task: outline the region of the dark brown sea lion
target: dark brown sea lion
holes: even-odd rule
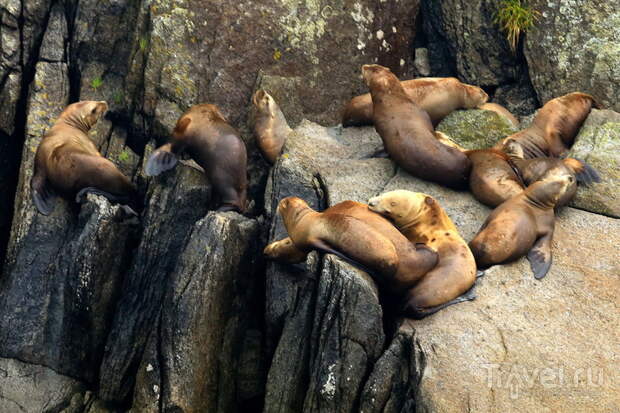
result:
[[[258,146],[265,158],[271,163],[275,163],[281,152],[284,144],[291,130],[281,110],[273,98],[265,90],[260,89],[253,95],[252,100],[254,111],[254,133],[257,140]]]
[[[419,78],[400,82],[410,99],[430,116],[431,122],[436,125],[449,114],[455,110],[475,108],[484,103],[488,100],[488,95],[479,87],[462,83],[457,78]],[[343,111],[342,122],[343,127],[373,125],[373,107],[370,92],[353,98],[348,102]]]
[[[235,210],[244,213],[246,206],[247,176],[247,157],[246,148],[237,131],[230,125],[217,107],[211,104],[199,104],[192,107],[179,118],[173,131],[171,142],[164,145],[154,151],[147,163],[145,171],[148,176],[158,175],[162,172],[174,168],[177,163],[177,156],[186,151],[194,161],[203,168],[220,201],[219,211]]]
[[[68,105],[53,125],[44,135],[35,155],[34,172],[31,182],[31,187],[33,202],[40,213],[48,215],[54,210],[54,200],[56,193],[66,197],[75,197],[78,203],[87,192],[102,195],[111,201],[128,205],[132,208],[139,209],[138,195],[135,187],[127,177],[120,172],[112,162],[102,156],[88,135],[89,131],[105,113],[108,107],[105,101],[82,101]]]
[[[415,310],[420,313],[431,314],[446,306],[474,298],[473,291],[469,293],[476,280],[477,271],[474,256],[449,217],[434,198],[425,194],[402,190],[397,190],[382,194],[369,200],[369,208],[389,218],[411,243],[423,243],[438,253],[439,259],[437,266],[427,273],[419,283],[408,292],[406,308]]]
[[[519,120],[509,111],[503,106],[496,103],[488,102],[477,107],[480,109],[485,110],[492,111],[506,118],[514,127],[519,127]]]
[[[391,223],[381,216],[369,210],[367,205],[349,201],[342,202],[321,212],[314,211],[301,198],[289,197],[280,201],[278,208],[290,237],[297,251],[293,250],[286,239],[277,242],[266,247],[265,253],[273,259],[282,259],[287,262],[301,262],[301,253],[306,254],[314,249],[338,255],[360,266],[376,277],[378,281],[394,292],[402,293],[416,284],[437,262],[437,254],[426,246],[410,243]]]
[[[396,164],[415,176],[450,187],[459,188],[466,185],[471,163],[465,154],[454,148],[441,143],[434,134],[434,130],[428,114],[417,106],[407,95],[397,78],[388,68],[378,65],[363,65],[362,71],[366,84],[370,87],[374,113],[374,126],[381,137],[385,148],[390,157]]]
[[[469,244],[479,267],[484,268],[494,265],[513,261],[527,254],[533,273],[537,279],[544,277],[550,268],[552,260],[551,249],[555,221],[554,208],[575,178],[564,170],[552,170],[543,179],[532,184],[520,194],[503,203],[490,214],[475,237]]]
[[[539,110],[534,119],[531,126],[500,141],[494,148],[502,150],[513,140],[523,147],[525,159],[540,157],[561,157],[570,149],[579,130],[590,112],[591,108],[600,108],[591,95],[575,92],[550,100]]]

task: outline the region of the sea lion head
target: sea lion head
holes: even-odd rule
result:
[[[576,179],[574,173],[568,168],[562,164],[559,165],[550,169],[543,175],[539,181],[534,184],[540,185],[541,189],[537,191],[535,196],[540,203],[553,207],[563,198],[566,193],[570,192],[574,194],[576,190]]]
[[[372,198],[368,201],[369,209],[393,220],[397,227],[414,221],[420,214],[425,204],[430,202],[429,205],[435,202],[433,198],[425,194],[402,190],[394,190]]]
[[[488,94],[481,88],[476,86],[469,85],[465,85],[463,92],[463,106],[469,109],[476,108],[481,105],[487,102],[489,98]]]
[[[275,111],[275,101],[272,96],[263,89],[258,89],[252,97],[252,102],[254,106],[257,111],[263,114],[273,114]]]
[[[515,140],[510,138],[506,138],[503,142],[502,147],[503,152],[510,156],[521,159],[524,159],[524,153],[523,146]]]
[[[59,120],[64,120],[65,122],[86,132],[91,129],[106,112],[108,109],[108,104],[104,101],[81,101],[68,105],[60,115]]]
[[[384,90],[389,89],[395,78],[397,83],[399,87],[400,84],[393,73],[391,72],[389,68],[380,65],[374,64],[366,64],[362,66],[362,75],[366,84],[371,90],[375,89],[380,90]]]
[[[294,244],[290,237],[288,237],[281,240],[273,242],[265,247],[263,253],[270,259],[282,262],[291,263],[297,263],[305,261],[307,254],[297,248]]]
[[[311,210],[309,206],[303,199],[296,197],[286,197],[280,201],[278,205],[277,210],[283,218],[284,224],[287,230],[302,216]]]

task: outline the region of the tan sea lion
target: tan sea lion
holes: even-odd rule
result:
[[[530,127],[503,139],[493,147],[502,151],[506,145],[513,141],[517,142],[523,147],[525,159],[540,157],[561,157],[570,149],[579,130],[593,107],[601,108],[592,96],[584,93],[575,92],[550,100],[537,113]]]
[[[479,87],[462,83],[458,79],[451,77],[447,78],[422,78],[407,80],[400,82],[410,99],[430,116],[431,121],[435,126],[444,118],[454,110],[475,108],[488,100],[488,95]],[[353,98],[348,102],[343,111],[342,122],[343,127],[373,125],[373,107],[370,92]]]
[[[136,188],[126,176],[122,174],[112,162],[103,157],[89,137],[88,132],[107,111],[108,105],[103,101],[82,101],[68,105],[41,140],[35,156],[33,176],[31,182],[32,197],[37,210],[47,216],[54,210],[54,200],[56,193],[66,197],[75,197],[78,203],[88,192],[102,195],[113,202],[130,205],[131,210],[140,208]]]
[[[503,106],[496,103],[488,102],[478,106],[478,108],[484,110],[492,111],[506,118],[514,127],[519,127],[519,120],[509,111]]]
[[[259,148],[265,157],[270,163],[274,164],[281,152],[284,144],[291,130],[281,110],[273,98],[265,91],[260,89],[253,95],[252,100],[254,111],[254,132]]]
[[[426,246],[411,243],[388,221],[380,215],[370,211],[366,205],[350,201],[346,201],[333,206],[322,212],[312,210],[305,201],[296,197],[289,197],[279,201],[278,210],[282,217],[290,238],[298,252],[294,251],[286,239],[273,243],[266,247],[265,253],[272,258],[278,259],[282,257],[285,262],[296,262],[301,256],[299,252],[307,254],[313,249],[335,254],[362,267],[393,292],[402,293],[417,283],[437,262],[437,254]]]
[[[551,249],[555,221],[554,208],[575,178],[564,170],[551,169],[543,179],[532,184],[520,194],[508,200],[492,211],[473,240],[469,244],[478,265],[482,268],[515,260],[527,254],[533,273],[537,279],[544,277],[550,268],[552,260]]]
[[[419,283],[408,292],[407,309],[416,309],[420,313],[431,314],[446,306],[474,298],[473,291],[469,291],[475,283],[477,272],[474,256],[449,217],[436,200],[429,195],[402,190],[397,190],[382,194],[369,200],[369,208],[389,218],[411,243],[423,243],[438,253],[439,259],[437,266],[427,273]]]
[[[364,65],[362,69],[363,77],[371,92],[374,114],[374,125],[383,142],[385,149],[393,161],[399,166],[415,176],[450,187],[459,188],[466,185],[471,163],[465,154],[458,150],[442,143],[438,140],[428,114],[417,106],[407,95],[397,78],[388,68],[378,65]]]
[[[211,104],[200,104],[191,107],[179,118],[173,131],[171,142],[164,145],[154,151],[147,163],[145,171],[148,176],[155,176],[176,166],[178,157],[185,150],[195,162],[203,168],[220,201],[218,211],[225,211],[234,210],[244,213],[246,206],[247,176],[247,157],[246,148],[237,131],[230,125],[217,107]]]
[[[469,179],[469,187],[471,192],[478,201],[490,207],[495,207],[499,205],[512,197],[521,193],[526,188],[522,180],[511,160],[510,156],[499,150],[493,149],[483,149],[479,150],[465,151],[472,163],[472,167]]]

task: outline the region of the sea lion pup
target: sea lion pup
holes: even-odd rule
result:
[[[260,89],[252,96],[252,101],[254,109],[254,132],[259,148],[264,156],[270,163],[274,164],[281,152],[284,144],[291,130],[281,110],[273,98],[265,91]]]
[[[296,197],[289,197],[281,200],[278,206],[278,210],[282,217],[290,238],[298,252],[294,251],[285,239],[277,242],[266,247],[265,252],[269,257],[288,262],[301,262],[301,253],[306,254],[313,249],[335,254],[359,266],[392,291],[402,293],[417,283],[437,262],[437,254],[426,246],[410,243],[391,223],[381,216],[369,210],[366,205],[350,201],[345,201],[327,209],[323,213],[312,210],[305,201]]]
[[[478,201],[490,207],[495,207],[516,195],[520,194],[525,188],[522,180],[511,160],[511,157],[502,151],[495,149],[483,149],[481,150],[471,150],[465,152],[472,163],[472,167],[469,179],[469,187],[471,192]]]
[[[407,293],[406,312],[412,316],[429,315],[449,305],[475,298],[471,289],[475,282],[477,273],[476,262],[467,244],[461,237],[452,221],[436,200],[429,195],[402,190],[395,190],[372,198],[368,201],[369,209],[388,217],[411,243],[424,243],[437,252],[439,257],[438,265],[427,273],[419,283]]]
[[[478,265],[482,268],[515,260],[527,254],[532,271],[537,279],[543,278],[547,273],[552,263],[551,249],[554,227],[554,208],[575,178],[564,169],[554,169],[548,171],[543,179],[532,184],[520,194],[508,200],[492,211],[473,240],[469,244]]]
[[[133,208],[139,209],[138,197],[136,188],[126,176],[122,174],[112,162],[103,157],[89,137],[88,132],[107,111],[108,105],[103,101],[82,101],[68,105],[41,140],[35,156],[33,176],[31,182],[32,199],[38,211],[44,215],[49,215],[54,209],[54,199],[57,193],[65,197],[74,197],[78,203],[88,192],[104,196],[114,203],[128,204],[129,212],[134,213]]]
[[[462,83],[458,79],[452,77],[448,78],[422,78],[407,80],[400,82],[409,98],[423,110],[427,112],[434,126],[454,110],[475,108],[484,103],[488,100],[488,95],[479,87]],[[342,122],[343,127],[373,125],[373,107],[370,92],[353,98],[348,102],[343,111]]]
[[[390,157],[396,164],[415,176],[450,187],[459,188],[466,185],[471,163],[465,154],[454,148],[441,143],[434,134],[434,130],[428,114],[417,106],[407,95],[397,78],[388,68],[378,65],[363,65],[362,69],[363,77],[371,92],[374,114],[374,125],[383,142],[385,148]]]
[[[478,106],[478,109],[492,111],[504,117],[515,127],[519,127],[519,120],[509,111],[503,106],[496,103],[488,102]]]
[[[195,162],[203,168],[220,201],[218,211],[228,211],[233,210],[244,213],[246,206],[247,174],[247,157],[246,148],[237,131],[230,125],[217,107],[211,104],[200,104],[191,107],[179,118],[173,131],[171,141],[154,151],[147,163],[145,170],[147,176],[155,176],[176,166],[178,156],[185,150]]]
[[[584,93],[575,92],[550,100],[539,110],[534,119],[531,126],[504,139],[497,143],[494,148],[502,150],[508,141],[516,141],[523,147],[525,159],[530,159],[538,157],[562,157],[570,149],[579,130],[593,107],[601,108],[592,96]]]

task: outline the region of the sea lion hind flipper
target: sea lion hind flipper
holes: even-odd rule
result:
[[[49,187],[44,177],[36,176],[32,178],[31,189],[31,193],[34,205],[40,213],[47,216],[54,210],[56,195],[52,188]]]
[[[177,156],[170,151],[170,145],[165,145],[160,148],[154,151],[149,158],[146,165],[145,170],[145,174],[148,176],[156,176],[160,174],[165,171],[169,170],[173,168],[177,165],[178,161]]]
[[[551,243],[552,236],[548,234],[538,239],[527,255],[527,258],[530,263],[531,270],[532,270],[536,279],[541,279],[546,276],[552,264]]]
[[[129,202],[129,197],[125,196],[120,196],[114,195],[108,192],[95,187],[85,187],[79,191],[76,195],[75,200],[78,203],[83,203],[86,199],[86,195],[89,194],[99,195],[107,198],[110,202],[115,203],[124,204]]]
[[[475,300],[477,297],[475,293],[475,289],[476,285],[474,284],[471,288],[461,295],[443,304],[423,309],[415,307],[408,302],[404,305],[403,313],[408,317],[415,319],[422,319],[435,313],[449,306],[463,302]]]
[[[362,157],[362,159],[383,158],[388,158],[389,156],[383,144],[377,146],[371,153]]]
[[[575,168],[572,164],[571,166],[575,173],[576,178],[578,183],[588,186],[593,183],[597,183],[601,182],[601,178],[596,169],[591,166],[584,161],[577,158],[572,158],[579,163],[580,168]],[[568,159],[564,161],[571,161]]]

